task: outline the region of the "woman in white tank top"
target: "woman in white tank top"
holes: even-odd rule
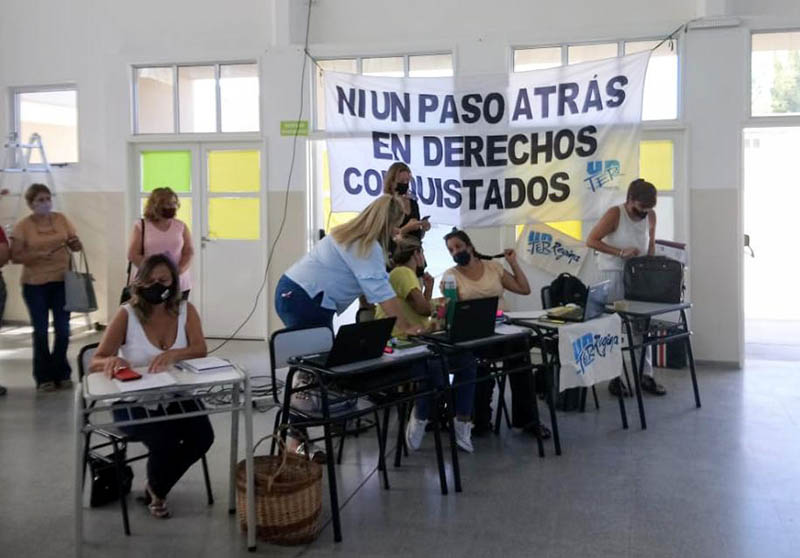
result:
[[[612,300],[624,299],[623,274],[625,261],[634,257],[654,254],[655,243],[656,214],[654,209],[657,199],[657,191],[654,185],[642,179],[637,179],[630,184],[625,203],[610,208],[596,224],[587,238],[587,246],[597,251],[597,262],[602,279],[610,281],[609,296]],[[644,390],[657,395],[665,395],[666,389],[654,381],[651,357],[647,353],[643,373],[642,386]],[[620,379],[611,381],[609,388],[613,393],[624,388]],[[637,331],[633,341],[638,344],[641,340],[641,332]]]
[[[119,369],[131,367],[147,368],[150,373],[164,372],[178,361],[206,356],[207,350],[198,312],[191,304],[182,300],[177,269],[166,255],[154,255],[144,261],[131,287],[132,299],[118,310],[105,333],[91,362],[90,371],[105,373],[110,379]],[[166,505],[166,496],[188,468],[208,451],[214,439],[213,429],[206,415],[119,428],[135,440],[144,443],[149,449],[145,497],[152,515],[164,519],[170,515]],[[129,411],[135,419],[148,416],[177,414],[203,408],[200,401],[183,401],[183,411],[179,404],[158,405],[154,408],[134,407]],[[128,410],[120,409],[114,412],[115,420],[129,420]],[[139,399],[143,406],[146,402]]]

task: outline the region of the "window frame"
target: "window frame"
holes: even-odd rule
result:
[[[63,167],[69,165],[76,165],[80,163],[81,156],[80,149],[80,94],[76,83],[65,82],[63,83],[29,86],[15,86],[9,88],[9,109],[10,113],[9,124],[9,132],[17,134],[17,140],[21,143],[27,142],[28,138],[21,138],[21,107],[19,95],[29,93],[41,93],[59,91],[75,91],[76,101],[75,107],[77,115],[76,124],[76,161],[72,162],[51,162],[48,157],[48,164],[51,166]]]
[[[514,73],[514,55],[517,50],[526,50],[550,48],[561,48],[561,66],[569,66],[568,53],[569,47],[601,45],[615,43],[617,47],[617,56],[625,56],[625,43],[657,41],[662,41],[664,37],[644,36],[646,37],[630,37],[614,39],[559,43],[527,44],[515,44],[510,46],[508,60],[508,68],[510,73]],[[675,129],[684,127],[683,120],[684,115],[683,104],[684,93],[683,82],[683,65],[684,47],[685,41],[675,37],[675,52],[677,59],[676,92],[676,117],[672,119],[664,119],[642,120],[642,129]]]
[[[158,137],[171,138],[182,136],[195,138],[206,136],[223,136],[227,138],[234,136],[260,136],[262,132],[262,117],[263,113],[261,89],[261,65],[257,59],[243,59],[239,60],[182,62],[178,63],[146,63],[130,65],[131,92],[130,115],[131,119],[130,124],[131,136],[137,138],[148,138],[147,142]],[[253,131],[242,131],[226,132],[222,131],[222,107],[220,79],[222,66],[234,66],[236,65],[255,65],[257,72],[257,77],[259,84],[259,115],[257,121],[258,129]],[[210,66],[214,67],[216,118],[216,130],[211,132],[185,132],[180,130],[180,117],[179,68],[188,67],[204,67]],[[137,75],[137,71],[146,68],[168,68],[172,69],[173,83],[172,101],[173,111],[173,132],[144,133],[139,131],[139,95]]]
[[[753,115],[753,92],[752,81],[753,75],[752,71],[753,39],[753,35],[762,35],[784,33],[796,33],[800,34],[800,26],[796,27],[784,28],[777,28],[751,29],[748,35],[748,43],[747,48],[748,54],[746,62],[746,84],[745,88],[746,94],[746,121],[741,129],[757,127],[800,127],[800,114],[783,114],[777,113],[757,116]]]

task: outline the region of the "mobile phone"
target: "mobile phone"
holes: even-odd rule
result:
[[[130,368],[126,367],[118,370],[114,373],[114,378],[124,382],[140,379],[143,376]]]
[[[430,215],[429,215],[422,217],[421,221],[425,221],[430,219]]]

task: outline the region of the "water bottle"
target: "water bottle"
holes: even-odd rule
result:
[[[446,326],[448,330],[451,328],[455,307],[458,298],[456,281],[454,276],[448,273],[442,276],[442,285],[444,297],[447,301],[446,322]]]

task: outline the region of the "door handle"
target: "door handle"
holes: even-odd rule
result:
[[[753,249],[751,246],[750,241],[750,235],[745,233],[744,238],[744,248],[748,250],[749,250],[750,256],[751,257],[755,257]]]
[[[207,243],[211,243],[215,242],[215,239],[205,236],[201,236],[201,246],[204,247]]]

